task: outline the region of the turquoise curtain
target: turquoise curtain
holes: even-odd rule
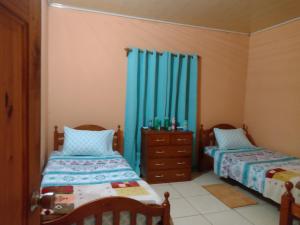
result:
[[[140,174],[141,136],[141,128],[148,125],[148,121],[158,117],[162,122],[165,117],[171,118],[175,117],[177,122],[182,125],[184,120],[188,120],[188,129],[194,131],[194,139],[195,141],[197,110],[197,97],[198,59],[197,55],[176,54],[167,52],[161,54],[155,51],[148,51],[135,48],[129,52],[128,59],[127,84],[126,103],[126,107],[124,139],[124,156],[135,171]],[[194,165],[196,160],[193,156]],[[195,150],[193,155],[195,156]]]

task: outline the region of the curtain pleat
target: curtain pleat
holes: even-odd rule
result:
[[[197,106],[197,89],[198,61],[197,56],[180,55],[180,54],[175,55],[169,52],[165,52],[161,55],[154,51],[150,53],[147,51],[134,48],[128,55],[128,60],[126,102],[125,128],[124,133],[125,138],[124,143],[124,156],[135,171],[139,174],[141,142],[141,128],[148,125],[149,120],[153,121],[156,116],[163,122],[164,118],[170,118],[175,117],[181,127],[186,119],[188,123],[188,128],[194,132],[194,137],[196,132]],[[194,162],[196,162],[194,151]]]

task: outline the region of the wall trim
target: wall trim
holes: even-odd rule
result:
[[[250,33],[250,36],[254,34],[260,33],[266,31],[274,29],[285,25],[291,22],[293,22],[299,20],[300,20],[300,17],[297,17],[292,19],[279,23],[280,24],[276,24],[270,27],[264,28],[260,30],[253,32]]]
[[[271,30],[276,28],[287,24],[294,21],[300,20],[300,17],[298,17],[279,23],[272,26],[268,27],[252,32],[249,33],[245,32],[241,32],[223,29],[214,28],[203,26],[193,25],[189,24],[185,24],[176,22],[172,22],[163,20],[153,19],[142,17],[132,16],[124,14],[115,13],[98,10],[90,9],[82,7],[78,7],[54,2],[48,2],[49,6],[51,7],[81,11],[89,12],[94,13],[98,13],[111,16],[122,17],[130,19],[134,19],[147,21],[174,25],[202,29],[212,31],[231,33],[235,34],[246,35],[251,36],[251,35],[266,31]]]
[[[122,17],[130,19],[134,19],[147,21],[161,23],[173,25],[175,25],[187,27],[202,29],[212,31],[223,32],[235,34],[245,35],[249,36],[251,34],[250,33],[234,31],[222,29],[208,27],[204,26],[200,26],[173,22],[163,20],[153,19],[142,17],[133,16],[122,14],[115,13],[98,10],[96,10],[80,7],[72,6],[64,4],[52,2],[49,2],[49,6],[52,7],[58,8],[75,10],[89,12],[94,13],[98,13],[111,16]]]

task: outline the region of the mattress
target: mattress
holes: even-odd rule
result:
[[[162,200],[153,189],[134,172],[124,158],[117,152],[113,152],[112,154],[103,156],[64,156],[61,152],[57,151],[51,154],[47,164],[43,172],[43,178],[41,184],[41,191],[44,191],[48,189],[53,189],[57,190],[63,187],[67,190],[71,190],[72,193],[68,195],[63,194],[64,202],[56,204],[57,208],[60,207],[66,203],[74,209],[88,202],[101,198],[113,196],[122,196],[134,199],[142,202],[146,204],[161,204]],[[121,212],[121,225],[130,224],[130,216],[128,212]],[[105,213],[103,219],[103,224],[107,225],[112,223],[112,213]],[[142,225],[146,223],[144,215],[137,214],[137,224]],[[94,224],[94,218],[88,218],[85,223],[85,225],[90,225]],[[153,218],[153,224],[156,224],[159,218]]]
[[[294,183],[296,187],[300,186],[300,159],[281,153],[258,147],[254,148],[230,150],[220,150],[215,146],[205,147],[205,153],[214,158],[214,173],[225,178],[230,178],[239,182],[247,187],[252,189],[275,201],[275,202],[280,203],[282,194],[285,192],[284,182],[289,181]],[[292,190],[295,194],[296,200],[298,203],[300,199],[299,189],[295,188]]]

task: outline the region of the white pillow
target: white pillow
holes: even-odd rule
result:
[[[253,148],[256,147],[252,145],[244,133],[244,130],[240,128],[236,129],[224,129],[214,128],[214,132],[215,136],[219,149],[232,149],[249,148]]]
[[[100,155],[109,154],[113,152],[112,145],[114,133],[114,130],[93,131],[83,130],[78,130],[66,127],[64,127],[64,143],[62,153],[65,155]]]

